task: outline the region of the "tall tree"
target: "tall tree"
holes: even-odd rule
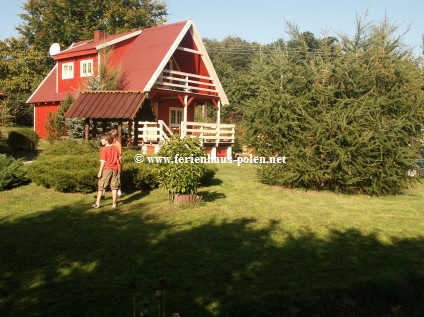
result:
[[[24,99],[30,92],[34,91],[49,69],[44,62],[46,58],[47,52],[43,52],[28,44],[24,37],[17,38],[11,37],[0,42],[0,90],[4,92],[12,98],[17,99]]]
[[[100,29],[104,30],[109,34],[114,34],[133,30],[146,28],[159,25],[166,21],[167,9],[166,5],[163,1],[149,0],[127,0],[123,1],[107,0],[28,0],[23,6],[25,13],[19,15],[24,22],[16,28],[22,36],[23,35],[28,43],[35,46],[39,50],[46,52],[51,44],[57,42],[63,47],[67,47],[73,42],[89,39],[91,39],[95,30]]]
[[[329,50],[311,50],[310,44],[299,45],[300,55],[284,51],[260,58],[252,66],[258,82],[258,92],[251,101],[245,118],[250,141],[263,155],[288,155],[287,164],[272,164],[262,167],[260,174],[263,182],[287,186],[372,194],[398,194],[412,181],[407,174],[418,154],[416,145],[424,119],[424,102],[422,70],[410,51],[403,45],[401,36],[396,36],[397,28],[386,21],[379,26],[359,22],[357,34],[352,38],[340,36],[340,52]],[[303,38],[300,32],[295,39]]]

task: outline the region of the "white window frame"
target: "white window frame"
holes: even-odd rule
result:
[[[170,107],[169,110],[169,119],[170,127],[180,127],[184,117],[184,108],[180,107]],[[175,123],[172,123],[172,114],[171,116],[172,110],[174,110],[181,113],[181,120],[179,124]],[[178,119],[178,116],[175,118]]]
[[[62,79],[70,79],[74,78],[74,62],[69,62],[67,63],[63,63],[62,66]],[[66,66],[67,67],[69,68],[69,66],[72,66],[72,71],[65,71]]]
[[[93,59],[88,59],[86,60],[81,60],[80,63],[80,77],[89,77],[94,75],[93,69],[94,67]],[[89,74],[88,72],[84,73],[83,71],[84,65],[91,65],[91,71]]]

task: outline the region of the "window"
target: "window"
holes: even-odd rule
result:
[[[183,109],[181,108],[170,108],[170,126],[173,127],[179,127],[181,123],[183,116]]]
[[[84,60],[80,62],[80,77],[84,77],[93,76],[93,60],[91,59],[89,60]]]
[[[62,64],[62,79],[69,79],[74,78],[74,63],[72,62],[68,62],[70,63],[66,63]]]

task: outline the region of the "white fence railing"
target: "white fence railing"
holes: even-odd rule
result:
[[[182,137],[188,136],[194,138],[198,138],[203,145],[203,143],[222,144],[234,144],[235,134],[235,124],[222,124],[198,122],[188,122],[182,121],[179,133],[180,133]],[[174,134],[164,122],[163,120],[158,120],[158,122],[138,122],[138,140],[148,144],[148,142],[157,143],[167,140]]]
[[[138,122],[138,140],[144,142],[144,143],[149,142],[153,142],[155,143],[167,140],[174,134],[172,132],[164,122],[163,120],[158,120],[158,122],[150,122],[146,121],[142,122]]]
[[[235,137],[235,124],[218,124],[214,123],[192,122],[187,122],[183,121],[181,124],[181,135],[195,137],[199,138],[201,143],[215,143],[217,144],[222,143],[233,144]]]
[[[213,83],[211,78],[209,77],[183,72],[171,70],[164,69],[162,74],[160,75],[156,84],[165,88],[169,88],[174,90],[178,90],[187,92],[200,93],[204,94],[213,95],[217,94],[216,85]]]

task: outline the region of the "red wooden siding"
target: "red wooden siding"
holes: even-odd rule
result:
[[[95,76],[97,73],[98,64],[97,61],[97,54],[88,55],[65,59],[58,61],[58,93],[62,93],[73,92],[78,89],[80,89],[84,87],[83,83],[87,80],[87,77],[80,77],[80,62],[89,59],[93,59],[93,69]],[[70,79],[62,79],[62,65],[70,62],[74,62],[74,78]]]
[[[42,140],[47,138],[47,131],[45,127],[46,121],[47,123],[47,114],[50,112],[54,113],[56,112],[59,105],[58,103],[48,103],[50,104],[40,105],[36,105],[35,108],[35,130]]]

